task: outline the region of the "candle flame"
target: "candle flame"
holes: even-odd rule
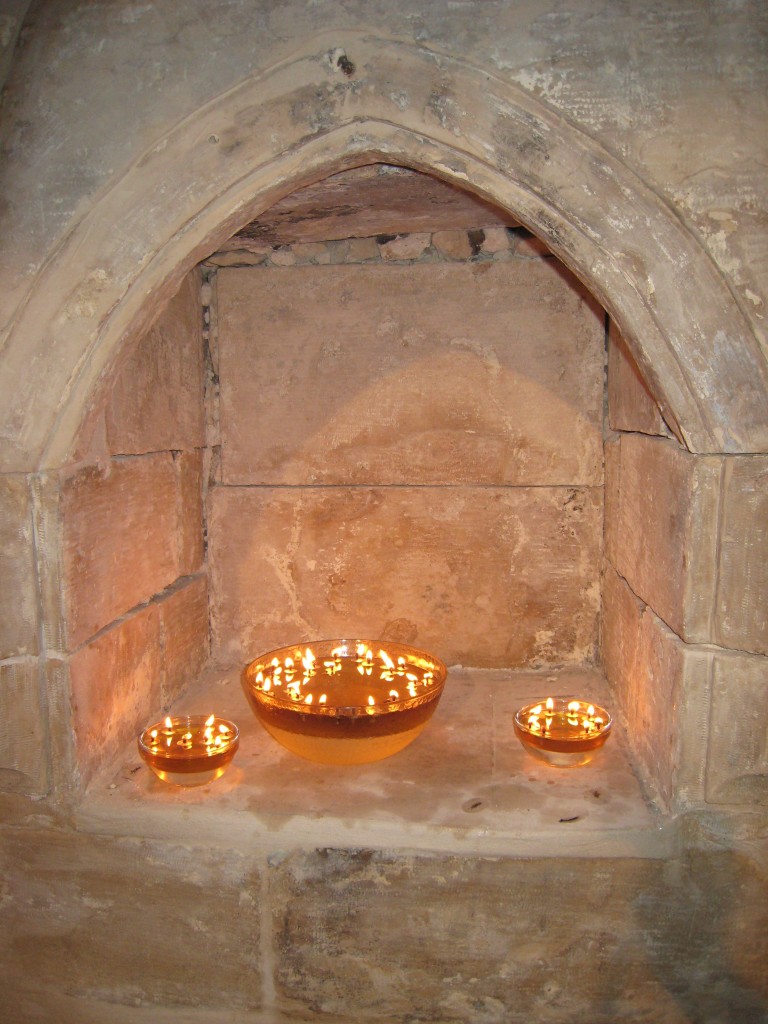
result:
[[[205,727],[209,727],[213,725],[215,720],[215,715],[211,714],[207,720],[205,722]]]
[[[547,697],[545,704],[547,713],[551,715],[554,709],[554,701],[552,697]]]

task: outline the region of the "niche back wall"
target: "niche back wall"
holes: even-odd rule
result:
[[[213,652],[217,661],[237,663],[271,647],[326,636],[365,635],[407,642],[433,650],[449,662],[480,666],[541,666],[592,661],[597,648],[602,538],[602,424],[604,361],[604,312],[560,262],[536,249],[516,254],[511,234],[496,228],[497,250],[459,260],[460,246],[448,246],[445,232],[386,242],[359,239],[344,265],[258,266],[220,269],[216,275],[221,461],[216,484],[208,494]],[[323,246],[316,246],[311,259],[322,260]]]

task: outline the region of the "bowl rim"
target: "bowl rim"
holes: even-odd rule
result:
[[[594,735],[606,737],[612,728],[613,720],[609,712],[602,706],[590,700],[586,700],[576,695],[559,695],[549,694],[548,697],[526,703],[515,712],[514,723],[516,728],[528,735],[542,738],[540,734],[534,732],[528,727],[527,718],[533,708],[539,704],[544,705],[549,696],[556,702],[561,702],[561,707],[555,710],[562,711],[563,704],[567,709],[567,704],[572,701],[577,701],[585,707],[593,706],[596,712],[604,716],[604,723],[601,729]],[[562,739],[558,742],[567,743],[574,743],[583,742],[583,738],[571,740]]]
[[[242,673],[242,683],[246,693],[256,707],[263,706],[304,715],[352,718],[395,713],[415,708],[437,700],[443,691],[448,674],[448,670],[444,662],[436,656],[419,648],[396,641],[374,640],[363,636],[304,641],[273,649],[260,655],[246,664]],[[331,648],[351,645],[353,648],[362,643],[368,649],[385,648],[388,654],[401,655],[410,655],[415,659],[426,661],[434,673],[434,682],[426,692],[375,704],[307,704],[284,696],[258,689],[253,683],[252,678],[260,668],[266,668],[272,659],[284,654],[303,652],[307,648]]]

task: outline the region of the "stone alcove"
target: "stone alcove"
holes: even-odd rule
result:
[[[2,621],[2,789],[4,882],[0,903],[4,1006],[18,1021],[387,1021],[625,1021],[762,1020],[765,1015],[764,711],[765,707],[765,375],[758,343],[764,299],[762,138],[765,17],[759,3],[709,5],[489,3],[486,20],[473,4],[384,5],[373,20],[370,4],[130,3],[53,0],[31,6],[3,107],[6,192],[0,366]],[[135,658],[140,685],[113,693],[124,722],[185,680],[164,670],[157,654],[195,671],[187,625],[209,621],[198,536],[184,525],[207,466],[199,451],[200,418],[183,421],[192,444],[170,431],[159,450],[130,454],[129,435],[148,420],[144,409],[120,431],[123,454],[107,461],[101,439],[74,449],[107,381],[122,368],[135,395],[141,352],[161,352],[160,332],[190,375],[207,373],[184,346],[198,332],[201,288],[190,274],[239,229],[306,184],[372,161],[430,172],[514,212],[600,302],[624,337],[609,344],[609,422],[602,656],[648,788],[673,815],[651,812],[608,746],[604,767],[547,779],[509,741],[497,744],[496,789],[475,790],[479,745],[462,744],[453,722],[476,722],[489,708],[466,697],[482,680],[457,673],[442,717],[410,751],[335,785],[255,742],[215,786],[185,793],[144,786],[132,760],[100,788],[88,772],[112,757],[109,744],[81,753],[73,744],[74,662],[94,639],[114,669]],[[61,612],[66,502],[103,482],[120,504],[131,465],[142,465],[159,501],[136,526],[162,521],[175,538],[167,549],[150,542],[119,565],[123,577],[161,566],[158,597],[116,616],[136,643],[116,644],[119,629],[94,626],[83,603],[80,626],[97,632],[71,649]],[[664,429],[638,378],[646,380],[674,437],[654,436]],[[505,830],[485,813],[493,798],[507,815]],[[114,676],[89,674],[103,696]],[[167,392],[171,422],[184,419]],[[499,723],[520,695],[512,687]],[[143,647],[144,625],[160,646]]]
[[[312,40],[295,58],[247,81],[172,130],[136,161],[63,241],[20,307],[2,357],[8,380],[23,359],[29,370],[7,406],[5,468],[30,474],[42,606],[39,704],[24,709],[47,724],[47,753],[29,772],[33,787],[47,787],[50,770],[57,785],[66,790],[78,779],[77,756],[71,743],[70,654],[61,621],[59,561],[60,467],[80,455],[72,446],[95,388],[128,340],[142,337],[191,268],[261,210],[308,182],[373,161],[403,164],[467,188],[520,218],[586,284],[618,324],[679,445],[630,437],[616,441],[608,466],[616,483],[608,510],[608,553],[618,574],[608,580],[628,636],[616,632],[605,658],[628,689],[622,700],[642,759],[668,805],[703,800],[710,772],[712,795],[760,792],[760,753],[750,743],[746,767],[707,762],[718,746],[718,714],[727,715],[722,678],[739,678],[741,701],[753,702],[764,646],[751,595],[738,614],[732,606],[733,589],[747,578],[748,546],[729,543],[728,517],[745,524],[760,513],[752,498],[757,465],[746,457],[765,448],[765,368],[742,314],[704,251],[651,190],[608,153],[523,93],[460,61],[399,44],[354,35]],[[164,467],[171,508],[202,467],[189,470],[183,457]],[[182,541],[176,552],[178,576],[188,575],[194,542]],[[627,546],[625,524],[647,511],[644,534]],[[410,82],[407,97],[394,100],[390,82],[396,73]],[[660,729],[666,739],[662,770],[654,748]],[[664,481],[663,502],[650,496],[649,481]],[[669,557],[647,561],[648,546]],[[662,676],[667,686],[648,687]]]

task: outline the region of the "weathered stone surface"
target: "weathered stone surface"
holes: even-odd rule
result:
[[[608,371],[607,375],[609,424],[613,430],[631,431],[670,437],[670,433],[655,401],[623,337],[612,320],[609,326]]]
[[[4,966],[2,982],[4,1013],[20,1024],[46,1020],[91,1022],[157,1020],[162,1023],[219,1020],[218,1009],[260,1009],[261,1001],[259,879],[257,867],[240,855],[223,848],[209,849],[136,839],[121,839],[61,832],[18,829],[0,833],[4,898],[0,904],[0,948]],[[35,1015],[35,1006],[46,1006],[51,993],[83,1001],[80,1017]],[[171,1008],[208,1007],[212,1016],[174,1016]],[[144,1008],[135,1018],[121,1015],[123,1006]],[[93,1017],[85,1009],[91,1001]]]
[[[405,627],[413,644],[433,651],[448,662],[479,666],[529,666],[590,661],[596,646],[601,534],[600,494],[598,489],[558,488],[504,489],[478,488],[223,488],[212,491],[209,529],[214,650],[219,659],[241,664],[247,655],[301,640],[356,634],[378,638],[401,637]]]
[[[722,488],[715,626],[715,640],[724,646],[768,655],[768,456],[725,457]]]
[[[162,706],[166,707],[197,679],[207,660],[209,652],[209,626],[207,577],[201,576],[185,583],[158,604],[161,619],[163,668],[162,679]]]
[[[281,247],[270,253],[269,260],[272,265],[276,267],[290,267],[296,265],[297,259],[291,247]]]
[[[399,856],[373,851],[327,850],[294,854],[272,866],[273,911],[279,954],[276,973],[278,1004],[286,1015],[302,1012],[315,1021],[352,1022],[469,1021],[487,1024],[587,1022],[601,1024],[655,1020],[671,1024],[739,1018],[757,1023],[764,1006],[764,978],[741,975],[735,963],[756,964],[768,951],[760,911],[729,898],[736,885],[754,901],[765,897],[765,880],[749,863],[730,853],[701,853],[676,866],[637,860],[530,860]]]
[[[122,359],[115,371],[111,388],[105,388],[107,445],[112,454],[135,454],[166,450],[182,450],[201,446],[205,443],[203,402],[204,368],[201,328],[200,278],[198,270],[187,275],[180,289],[155,325]]]
[[[194,452],[180,452],[175,455],[175,462],[178,479],[177,487],[178,575],[188,575],[198,571],[205,557],[202,523],[203,452],[199,450]]]
[[[416,259],[422,256],[431,243],[431,234],[420,232],[398,235],[387,242],[380,242],[379,247],[382,258],[386,261],[411,260]]]
[[[0,790],[44,793],[48,782],[48,754],[44,724],[44,714],[39,662],[35,657],[0,663]]]
[[[700,805],[704,798],[704,781],[707,751],[712,663],[712,649],[685,644],[635,595],[610,565],[606,565],[603,578],[602,654],[606,676],[616,696],[617,705],[626,724],[634,754],[641,766],[644,779],[653,794],[666,809]]]
[[[228,241],[222,248],[256,245],[348,239],[385,233],[395,234],[475,227],[487,224],[516,224],[514,217],[469,192],[433,177],[410,169],[379,164],[341,172],[297,191],[272,206]]]
[[[289,275],[256,270],[223,270],[219,275],[223,472],[226,483],[427,483],[600,484],[602,477],[603,318],[594,303],[558,263],[544,262],[394,267],[370,266],[298,269]],[[425,302],[425,294],[441,300]]]
[[[380,254],[378,244],[375,237],[365,237],[367,238],[349,239],[347,243],[346,256],[347,261],[351,263],[362,262],[379,258]]]
[[[438,253],[450,259],[461,260],[468,260],[472,255],[472,248],[469,241],[467,231],[451,230],[446,230],[433,233],[432,243]]]
[[[292,251],[300,264],[328,264],[331,262],[329,250],[325,244],[318,242],[309,242],[305,243],[297,243],[292,246]]]
[[[33,654],[38,651],[38,613],[35,574],[35,565],[32,511],[27,478],[21,475],[0,475],[0,591],[0,659]]]
[[[510,249],[510,236],[504,227],[485,227],[483,230],[483,240],[481,246],[481,252],[489,254],[494,254],[504,252]]]
[[[160,708],[162,659],[160,613],[157,605],[150,605],[108,629],[73,654],[70,659],[72,707],[77,759],[81,781],[85,786],[98,770],[138,734],[141,728],[146,725],[150,714]]]
[[[653,609],[675,633],[688,642],[712,640],[712,616],[715,596],[718,518],[721,460],[715,457],[695,456],[685,452],[671,441],[626,434],[606,447],[606,554],[637,595]]]
[[[718,651],[714,656],[711,723],[706,775],[706,794],[708,802],[735,804],[768,805],[768,658],[734,652]]]
[[[105,471],[90,467],[65,477],[62,487],[61,511],[63,527],[63,579],[68,608],[68,649],[73,649],[105,625],[157,593],[199,564],[199,545],[189,539],[192,526],[180,529],[182,521],[188,525],[194,516],[189,499],[182,510],[182,496],[198,485],[182,486],[174,459],[166,452],[143,457],[112,460]]]

